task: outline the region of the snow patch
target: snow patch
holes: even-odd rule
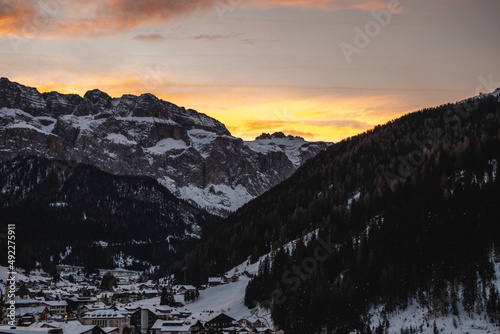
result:
[[[200,154],[203,158],[207,158],[210,154],[209,153],[210,148],[212,147],[211,143],[216,139],[218,135],[216,133],[198,129],[192,129],[188,131],[188,135],[192,141],[192,145]]]
[[[163,155],[168,152],[176,150],[184,150],[188,148],[187,144],[182,140],[176,140],[172,138],[166,138],[168,139],[163,139],[158,142],[155,146],[143,149],[145,150],[145,151],[155,155]]]
[[[234,189],[226,185],[221,184],[217,185],[212,185],[203,189],[192,185],[183,187],[178,190],[181,198],[189,201],[190,200],[206,208],[215,214],[218,209],[222,210],[235,211],[240,207],[250,201],[253,197],[247,190],[246,188],[241,185],[237,185]]]
[[[137,145],[137,142],[130,140],[125,136],[121,134],[115,133],[109,133],[105,138],[105,139],[114,143],[122,145],[131,146]]]

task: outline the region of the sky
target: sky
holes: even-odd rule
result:
[[[0,75],[43,92],[56,91],[84,95],[86,91],[97,88],[114,97],[130,94],[152,93],[160,98],[207,114],[223,122],[233,135],[249,140],[263,133],[282,132],[303,137],[307,140],[339,141],[416,110],[461,100],[500,87],[500,1],[492,0],[156,0],[0,0]]]

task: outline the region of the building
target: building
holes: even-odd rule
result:
[[[63,334],[62,330],[58,328],[38,328],[22,327],[0,326],[0,334]]]
[[[106,334],[99,326],[95,325],[82,325],[79,321],[75,321],[63,322],[56,322],[52,321],[35,323],[30,326],[30,328],[58,328],[63,330],[63,334]]]
[[[66,314],[67,310],[68,303],[65,301],[43,301],[42,304],[43,305],[47,306],[48,310],[48,311],[50,315],[63,316]]]
[[[48,314],[48,310],[46,306],[37,306],[35,307],[16,307],[15,314],[16,322],[18,325],[27,326],[35,322],[47,320]]]
[[[193,319],[186,319],[184,320],[157,320],[152,328],[154,334],[197,334],[202,332],[203,326],[199,320]]]
[[[118,328],[119,334],[123,333],[123,329],[126,327],[130,328],[130,320],[129,316],[115,310],[109,309],[101,310],[89,312],[84,315],[82,319],[84,325],[96,325],[102,328],[109,327],[114,327]]]
[[[67,299],[67,303],[68,303],[67,309],[68,313],[78,313],[80,309],[84,306],[88,304],[93,304],[97,302],[97,298],[96,297],[92,297],[80,296],[76,295],[72,297]]]
[[[130,314],[130,327],[135,331],[139,330],[144,333],[151,329],[154,324],[162,315],[161,313],[157,311],[154,307],[148,307],[143,306],[133,309],[127,309]]]
[[[212,329],[219,330],[232,326],[236,325],[238,324],[235,319],[232,318],[223,313],[221,313],[215,317],[205,323],[205,325],[208,329]]]
[[[173,287],[173,290],[175,294],[179,294],[183,295],[189,292],[195,293],[196,292],[196,288],[194,286],[190,285],[177,285]]]
[[[208,280],[208,285],[211,286],[215,286],[223,284],[225,284],[225,281],[220,277],[209,277]]]

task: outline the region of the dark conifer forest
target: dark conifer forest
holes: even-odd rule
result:
[[[436,314],[456,314],[459,294],[464,308],[469,314],[486,309],[491,322],[500,322],[500,305],[497,288],[492,285],[494,255],[500,253],[500,187],[497,174],[497,165],[500,160],[500,103],[496,97],[484,97],[415,112],[354,137],[343,140],[304,164],[292,177],[246,205],[228,218],[175,267],[197,267],[190,272],[192,281],[204,282],[207,276],[223,272],[244,261],[255,262],[264,254],[271,253],[260,265],[259,274],[249,283],[244,300],[249,307],[260,305],[269,309],[276,324],[288,333],[315,333],[327,328],[329,332],[347,333],[351,331],[372,332],[363,319],[370,307],[383,304],[387,312],[415,301],[427,306]],[[292,252],[284,251],[282,245],[299,238]],[[382,323],[377,330],[385,329]]]
[[[9,224],[15,224],[18,236],[17,251],[18,266],[30,270],[39,262],[46,271],[55,273],[55,264],[64,263],[84,266],[88,272],[98,268],[115,268],[116,262],[112,256],[122,253],[124,258],[131,257],[133,262],[124,265],[130,269],[143,270],[148,267],[143,262],[160,265],[163,274],[178,256],[194,246],[198,239],[188,236],[187,232],[209,231],[219,219],[178,199],[152,178],[143,177],[111,175],[88,165],[57,161],[34,157],[26,157],[13,160],[0,166],[1,185],[0,212],[4,229]],[[197,231],[197,225],[202,231]]]

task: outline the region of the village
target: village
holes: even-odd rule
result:
[[[259,314],[258,308],[250,310],[243,304],[243,300],[246,286],[252,275],[251,268],[236,268],[220,277],[209,277],[207,283],[198,287],[188,284],[172,284],[173,278],[163,278],[156,281],[149,280],[145,281],[139,272],[122,269],[102,270],[91,276],[82,275],[83,267],[61,265],[57,267],[60,280],[53,283],[53,278],[43,272],[33,272],[28,276],[21,273],[17,274],[15,286],[10,286],[7,279],[8,269],[0,266],[0,283],[2,300],[0,332],[8,334],[158,334],[217,333],[230,334],[261,333],[270,334],[275,333],[269,315]],[[15,291],[14,308],[12,307],[11,296],[7,291]]]

